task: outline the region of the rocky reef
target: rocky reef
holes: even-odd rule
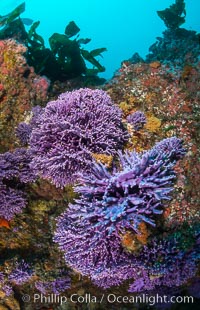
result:
[[[32,106],[44,103],[47,97],[47,91],[49,86],[49,82],[47,78],[35,74],[33,67],[28,66],[26,59],[24,56],[26,50],[25,46],[12,39],[0,41],[0,113],[1,133],[0,146],[1,152],[9,150],[15,147],[16,145],[15,129],[19,122],[25,119]]]
[[[158,13],[168,27],[144,61],[138,55],[122,62],[121,66],[112,79],[102,86],[86,85],[80,77],[75,80],[52,81],[35,73],[34,68],[27,64],[26,46],[12,39],[0,40],[0,105],[1,111],[0,148],[0,309],[26,310],[37,309],[122,309],[164,309],[189,309],[182,303],[173,303],[171,297],[182,297],[190,295],[193,299],[194,310],[199,301],[200,215],[199,175],[200,171],[199,157],[200,131],[199,123],[200,107],[200,51],[196,39],[198,34],[179,28],[185,21],[184,1],[177,1],[169,8]],[[159,299],[153,306],[150,300],[134,301],[135,296],[143,298],[144,294],[153,297],[165,295],[169,302],[162,305]],[[12,23],[20,13],[19,8],[9,16]],[[175,54],[166,42],[170,36],[170,46],[176,46],[180,50]],[[74,24],[67,28],[66,33],[79,31]],[[191,57],[187,57],[186,45],[190,47]],[[35,296],[48,298],[34,300]]]

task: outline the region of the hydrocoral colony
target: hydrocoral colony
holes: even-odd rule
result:
[[[66,277],[60,277],[56,279],[53,281],[46,282],[38,281],[35,283],[35,287],[43,294],[53,293],[55,294],[59,294],[67,289],[71,286],[71,282],[69,276],[64,276]]]
[[[22,145],[25,146],[29,144],[30,138],[33,128],[35,128],[37,125],[43,113],[43,111],[44,109],[39,106],[36,106],[32,108],[30,117],[31,117],[30,121],[28,123],[24,122],[19,123],[19,124],[15,132],[16,135]]]
[[[146,118],[143,112],[139,111],[137,111],[133,113],[129,115],[128,114],[127,120],[133,127],[136,131],[140,130],[146,123]]]
[[[3,154],[0,154],[0,202],[1,200],[0,209],[0,218],[3,218],[7,220],[11,220],[16,214],[22,212],[22,210],[26,205],[26,201],[24,196],[23,191],[18,189],[19,185],[26,183],[35,181],[35,176],[29,165],[30,165],[31,159],[30,151],[24,148],[19,148],[12,152],[7,152]]]
[[[59,96],[58,100],[49,102],[44,109],[41,117],[37,125],[32,131],[30,139],[30,145],[33,156],[32,168],[42,177],[49,179],[58,187],[62,187],[69,183],[73,182],[76,178],[77,171],[89,171],[92,160],[92,153],[98,153],[110,155],[116,154],[117,149],[122,148],[124,144],[128,139],[128,134],[122,124],[122,114],[120,109],[113,104],[107,93],[101,90],[94,90],[85,88],[69,92],[64,93]]]
[[[136,274],[148,273],[143,264],[144,260],[126,252],[122,245],[122,236],[127,230],[133,233],[139,233],[139,225],[144,222],[155,227],[160,214],[162,214],[165,206],[164,202],[171,199],[171,194],[175,178],[175,174],[173,168],[176,162],[184,156],[185,152],[180,139],[173,137],[164,140],[156,144],[154,148],[141,154],[133,153],[119,153],[120,164],[120,168],[115,167],[112,172],[108,171],[104,165],[100,164],[95,164],[89,174],[83,173],[79,174],[80,185],[74,187],[80,196],[59,218],[57,224],[57,230],[55,234],[54,241],[58,243],[60,247],[64,252],[66,262],[73,268],[85,275],[89,275],[96,284],[105,288],[114,285],[118,285],[124,280],[135,277]],[[134,284],[129,289],[134,291]],[[167,285],[170,284],[170,279]]]
[[[16,263],[16,266],[8,276],[1,272],[0,273],[0,286],[4,293],[8,296],[14,293],[11,285],[13,284],[18,285],[22,285],[27,282],[32,278],[33,274],[33,272],[30,267],[29,264],[23,260],[21,261]]]
[[[32,277],[33,273],[33,272],[30,267],[25,261],[21,261],[16,264],[16,268],[12,271],[8,278],[11,283],[15,283],[16,284],[21,285],[28,281]]]
[[[8,192],[15,189],[9,188],[9,182],[15,178],[24,183],[35,180],[35,176],[30,167],[30,162],[36,172],[61,187],[78,177],[80,184],[74,188],[79,193],[79,197],[58,220],[56,233],[54,239],[64,252],[66,261],[70,266],[83,274],[91,277],[94,283],[105,288],[122,283],[126,279],[134,278],[134,283],[130,286],[129,291],[137,291],[154,289],[157,285],[176,286],[183,284],[196,273],[196,260],[199,254],[194,251],[177,252],[173,250],[176,244],[170,245],[164,242],[158,246],[153,242],[141,250],[138,255],[126,251],[123,242],[123,235],[128,231],[135,235],[140,233],[140,225],[144,223],[150,227],[155,227],[165,207],[165,202],[171,199],[171,194],[176,175],[173,168],[177,161],[183,157],[185,153],[181,140],[175,137],[166,139],[156,144],[151,150],[139,154],[135,152],[122,154],[118,149],[122,147],[129,137],[121,122],[121,112],[111,101],[105,92],[99,90],[81,89],[70,93],[62,94],[58,100],[48,103],[47,107],[43,109],[37,107],[32,110],[32,118],[29,124],[18,127],[17,133],[24,144],[30,143],[29,149],[19,149],[14,152],[2,154],[0,163],[2,167],[1,182]],[[94,163],[91,153],[105,153],[119,156],[119,164],[109,171],[104,165]],[[38,282],[36,287],[41,290],[47,290],[61,291],[69,285],[69,279],[59,279],[56,283]],[[155,253],[160,251],[163,263],[158,271],[157,265],[152,263],[153,259],[147,259]],[[17,277],[18,273],[9,276],[10,281]],[[15,213],[20,212],[22,207],[15,212],[11,212],[10,219]],[[171,263],[171,257],[176,257],[175,264]],[[152,281],[151,276],[156,277]],[[175,270],[177,276],[174,278]]]

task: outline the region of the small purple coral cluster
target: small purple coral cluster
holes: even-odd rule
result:
[[[194,244],[188,249],[180,249],[180,241],[175,237],[168,240],[159,240],[154,238],[150,244],[144,247],[137,258],[140,263],[141,272],[134,275],[134,281],[131,285],[129,289],[130,292],[152,291],[162,287],[179,287],[184,284],[190,279],[194,277],[198,270],[198,266],[197,262],[200,256],[199,251],[199,246],[197,240],[195,240]],[[195,234],[192,236],[196,239]]]
[[[18,127],[17,127],[15,132],[17,137],[20,141],[23,146],[25,146],[29,144],[30,138],[33,128],[35,128],[37,125],[43,112],[43,108],[40,107],[40,106],[36,106],[32,108],[30,117],[31,117],[30,121],[28,123],[24,122],[19,123]]]
[[[24,146],[28,144],[30,138],[31,132],[32,130],[30,125],[24,122],[21,122],[18,126],[16,130],[16,135],[17,137]]]
[[[20,213],[26,205],[26,201],[23,194],[22,190],[18,189],[19,185],[25,183],[32,182],[35,180],[35,176],[33,172],[30,167],[31,157],[30,153],[27,149],[23,148],[19,148],[12,152],[7,152],[3,154],[0,154],[0,202],[1,200],[0,209],[0,217],[10,221],[13,218],[15,214]]]
[[[122,245],[122,235],[128,231],[130,231],[135,234],[139,233],[138,226],[142,223],[155,227],[157,220],[163,212],[165,205],[165,201],[170,200],[175,178],[175,174],[173,168],[177,160],[183,157],[185,153],[181,140],[174,137],[162,141],[156,144],[154,148],[141,154],[135,152],[123,154],[119,153],[119,168],[114,167],[113,171],[109,171],[104,165],[95,163],[89,174],[85,173],[79,173],[79,180],[80,184],[74,188],[79,194],[79,199],[75,200],[75,204],[70,204],[68,209],[58,219],[54,241],[58,243],[61,249],[64,253],[66,262],[73,268],[85,275],[89,275],[96,284],[100,286],[107,287],[120,284],[123,280],[134,277],[135,272],[141,269],[141,261],[145,264],[144,253],[140,259],[126,252]]]
[[[98,153],[110,155],[116,154],[117,150],[123,147],[124,143],[128,140],[128,134],[125,130],[121,122],[122,117],[121,110],[113,104],[109,96],[102,90],[94,90],[86,88],[64,93],[55,101],[49,102],[45,108],[36,128],[33,129],[30,140],[30,146],[34,156],[32,166],[41,177],[49,179],[58,187],[62,187],[69,183],[73,182],[76,178],[76,173],[82,171],[89,171],[92,160],[92,153]]]
[[[127,119],[128,123],[129,123],[133,126],[134,130],[138,131],[139,130],[143,128],[143,127],[146,123],[146,118],[143,112],[139,111],[137,111],[133,113],[129,115],[128,115]]]
[[[35,284],[36,289],[40,291],[43,294],[53,293],[54,294],[59,294],[66,290],[66,289],[70,288],[71,284],[71,281],[69,277],[67,276],[65,277],[60,277],[52,281],[48,281],[48,282],[37,281]]]
[[[182,146],[182,140],[175,137],[170,137],[172,138],[167,138],[161,141],[156,143],[154,147],[152,148],[151,152],[151,156],[154,156],[152,157],[159,155],[159,157],[163,157],[163,158],[167,156],[170,160],[171,162],[175,162],[178,160],[183,158],[186,152],[186,151]]]
[[[0,208],[0,218],[3,218],[7,220],[11,220],[14,216],[15,215],[22,212],[22,210],[26,205],[26,201],[23,196],[23,192],[19,190],[12,189],[1,183],[0,184],[0,199],[1,203]]]
[[[33,276],[33,272],[30,267],[31,266],[24,261],[19,262],[21,263],[17,262],[16,266],[11,273],[8,278],[10,282],[19,285],[21,285],[28,281]]]
[[[19,262],[16,262],[16,266],[13,269],[9,275],[3,274],[5,273],[0,272],[0,287],[7,297],[14,293],[13,292],[12,286],[15,285],[22,285],[27,282],[32,278],[33,274],[33,272],[30,267],[29,264],[23,260]]]

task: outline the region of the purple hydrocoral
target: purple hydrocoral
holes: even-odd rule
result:
[[[144,113],[140,111],[137,111],[133,113],[129,115],[128,115],[127,119],[128,123],[129,123],[133,126],[134,130],[138,131],[139,130],[143,128],[143,127],[146,123],[146,118]]]
[[[192,279],[195,275],[197,273],[198,267],[196,262],[189,259],[184,259],[184,257],[180,258],[176,257],[169,268],[165,268],[165,264],[170,262],[166,261],[161,262],[161,266],[162,272],[160,273],[155,273],[155,270],[151,269],[144,265],[144,267],[138,272],[134,274],[135,281],[131,284],[129,288],[129,292],[136,293],[136,292],[153,291],[159,287],[178,287],[188,282],[188,280]],[[145,263],[141,259],[141,265]],[[163,247],[163,252],[165,249]]]
[[[161,156],[159,152],[154,151],[154,156],[150,151],[140,154],[135,152],[122,154],[120,153],[120,168],[110,172],[101,164],[94,164],[90,174],[84,174],[80,175],[79,180],[82,185],[76,187],[75,190],[81,195],[74,208],[80,215],[83,221],[92,223],[95,231],[106,231],[108,235],[115,231],[120,233],[127,229],[138,231],[138,225],[143,221],[155,226],[154,218],[163,212],[164,201],[171,199],[170,193],[173,189],[173,185],[175,178],[175,174],[173,170],[174,161],[171,162],[171,155],[166,153]]]
[[[64,251],[65,259],[70,266],[85,275],[91,275],[99,273],[107,268],[125,261],[128,262],[128,256],[125,252],[120,243],[120,237],[115,235],[110,236],[108,237],[105,232],[99,232],[96,237],[94,233],[94,228],[90,224],[85,221],[81,221],[81,217],[79,215],[79,210],[75,211],[75,206],[71,205],[67,211],[58,218],[57,227],[57,231],[54,238],[55,242],[59,243],[60,248]],[[77,218],[79,220],[75,220],[75,213]]]
[[[33,271],[30,268],[29,264],[28,264],[22,260],[22,261],[17,263],[16,266],[16,267],[11,273],[8,278],[10,282],[12,282],[18,285],[21,285],[30,280],[33,275]]]
[[[20,213],[25,206],[26,202],[22,191],[15,188],[24,183],[31,182],[35,180],[35,176],[33,172],[30,167],[31,157],[30,152],[24,148],[19,148],[12,152],[7,152],[3,154],[0,154],[0,203],[1,201],[0,208],[0,217],[10,220],[14,217],[15,214]]]
[[[68,276],[66,277],[62,277],[58,278],[53,281],[48,281],[42,282],[44,281],[39,281],[35,282],[35,287],[43,294],[53,293],[54,294],[59,294],[66,290],[66,289],[70,288],[71,284],[70,278]]]
[[[32,165],[37,172],[43,177],[49,179],[58,187],[62,187],[74,181],[78,171],[88,171],[92,161],[92,153],[98,153],[110,155],[116,154],[117,150],[123,147],[128,138],[128,134],[125,130],[121,122],[122,114],[120,109],[113,104],[107,93],[102,90],[94,90],[86,88],[68,92],[59,96],[58,100],[49,102],[44,110],[36,128],[33,129],[30,141],[31,150],[33,151],[34,157]]]
[[[159,156],[163,158],[163,157],[167,156],[172,161],[176,161],[183,158],[186,152],[186,151],[183,147],[183,140],[180,139],[176,137],[170,137],[172,138],[167,138],[161,141],[156,143],[154,147],[152,148],[151,152],[151,156],[156,157],[154,156]]]
[[[6,186],[0,182],[0,203],[1,201],[0,208],[0,218],[3,218],[7,220],[11,220],[15,215],[22,212],[22,210],[26,205],[26,201],[23,197],[23,192],[19,190],[15,190]]]
[[[11,295],[13,292],[13,290],[11,286],[9,285],[4,285],[2,286],[2,290],[6,295],[7,297]]]
[[[0,180],[11,180],[14,178],[20,179],[18,180],[23,183],[33,182],[36,178],[36,177],[33,171],[30,166],[30,165],[32,158],[30,151],[25,148],[17,148],[12,152],[8,152],[1,154],[0,155]]]
[[[138,261],[140,261],[140,267],[142,267],[141,271],[135,274],[135,281],[130,285],[129,292],[143,292],[147,290],[156,290],[160,287],[179,287],[187,282],[195,276],[198,270],[198,263],[200,255],[200,245],[199,247],[197,236],[194,235],[195,241],[192,247],[187,250],[180,249],[180,243],[178,239],[174,238],[170,238],[170,240],[163,240],[153,239],[149,245],[145,246],[137,257]]]
[[[134,265],[135,261],[134,257],[125,251],[121,244],[121,238],[114,234],[107,236],[105,232],[100,234],[99,238],[94,236],[93,228],[87,226],[80,221],[74,225],[72,220],[75,216],[74,210],[67,210],[73,213],[71,220],[69,214],[65,213],[59,217],[57,225],[57,231],[54,238],[54,241],[59,243],[60,248],[64,251],[65,260],[69,266],[82,274],[82,275],[89,276],[94,283],[99,286],[104,288],[119,285],[126,279],[133,278],[135,271]]]
[[[155,216],[163,213],[164,201],[171,199],[170,195],[175,177],[173,170],[175,164],[175,160],[171,158],[171,152],[161,155],[159,151],[154,150],[142,154],[132,153],[120,154],[120,168],[110,172],[101,164],[94,163],[92,168],[90,174],[79,174],[79,181],[82,185],[76,186],[75,189],[80,195],[74,204],[70,204],[66,212],[59,217],[57,224],[57,230],[55,234],[54,241],[58,243],[60,247],[64,252],[66,262],[73,268],[86,275],[90,275],[93,280],[99,285],[106,287],[120,283],[125,279],[133,277],[133,271],[138,262],[134,262],[135,258],[126,253],[121,244],[121,236],[127,229],[138,233],[138,225],[142,222],[146,222],[155,227]],[[182,150],[176,149],[177,154]],[[111,274],[117,275],[112,278]],[[131,270],[126,272],[123,270]]]
[[[32,129],[30,125],[24,122],[21,122],[18,126],[16,130],[16,135],[20,141],[22,145],[27,145],[29,141]]]
[[[20,141],[23,146],[29,144],[31,133],[34,127],[35,128],[37,125],[42,115],[44,109],[43,108],[39,106],[36,106],[32,108],[30,116],[30,120],[28,123],[24,122],[19,123],[19,124],[16,130],[16,135]]]
[[[136,257],[123,253],[125,254],[119,258],[121,259],[114,264],[110,262],[109,266],[103,269],[97,270],[93,270],[93,271],[90,275],[91,279],[93,283],[102,288],[106,289],[112,286],[118,286],[124,282],[124,281],[129,279],[133,279],[135,276],[140,270],[140,268],[138,268],[138,262]]]

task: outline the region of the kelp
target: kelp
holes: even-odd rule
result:
[[[4,25],[4,28],[0,30],[0,39],[14,38],[24,44],[27,48],[26,58],[29,65],[34,67],[36,73],[47,76],[52,81],[58,80],[63,81],[83,75],[91,77],[92,75],[97,78],[98,72],[105,72],[105,67],[100,64],[96,57],[102,56],[101,54],[106,51],[106,48],[98,48],[91,51],[86,50],[81,46],[87,44],[92,40],[88,38],[79,38],[80,29],[74,21],[70,21],[65,28],[64,34],[54,33],[52,35],[49,39],[49,48],[45,47],[45,43],[43,37],[37,33],[37,29],[40,24],[40,21],[30,23],[30,28],[27,32],[24,26],[26,23],[23,18],[20,18],[20,14],[25,11],[25,4],[24,2],[10,13],[5,16],[0,16],[0,26]],[[91,68],[87,68],[87,62],[94,66]]]
[[[167,9],[161,11],[157,11],[158,16],[163,20],[167,28],[172,29],[177,29],[184,23],[185,23],[186,12],[185,8],[185,4],[184,0],[176,0],[174,4],[172,4],[169,8],[165,8]]]

